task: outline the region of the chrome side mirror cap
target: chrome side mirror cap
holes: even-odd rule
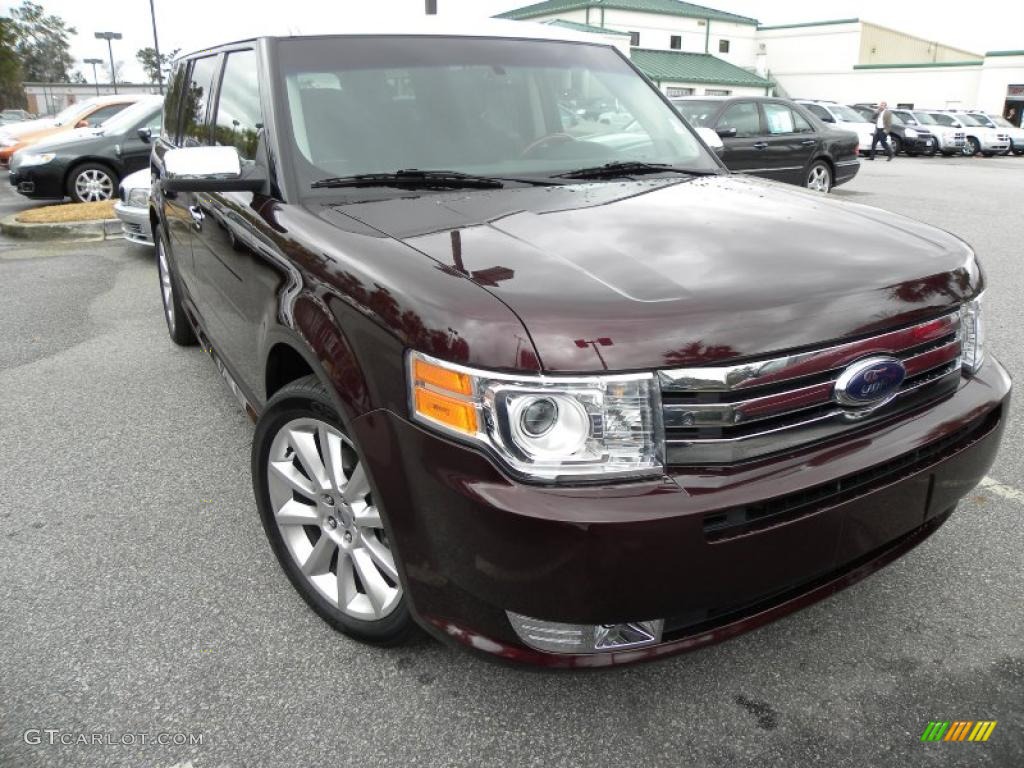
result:
[[[254,166],[247,167],[244,171],[236,148],[232,146],[206,146],[169,149],[163,156],[164,173],[160,183],[166,192],[203,192],[258,191],[263,189],[267,180],[262,170]]]

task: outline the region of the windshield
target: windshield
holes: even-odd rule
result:
[[[93,102],[87,101],[74,103],[68,106],[56,114],[53,119],[57,124],[62,125],[68,122],[77,115],[85,110]]]
[[[916,120],[920,123],[924,125],[938,125],[937,121],[933,118],[927,113],[916,111],[912,113]]]
[[[140,122],[160,111],[163,102],[146,100],[128,106],[102,123],[102,132],[107,135],[115,135],[127,132],[132,129]]]
[[[839,122],[857,122],[855,123],[865,122],[865,118],[856,111],[849,107],[841,105],[829,105],[827,109],[836,117]]]
[[[290,135],[283,137],[292,144],[300,189],[324,178],[394,172],[407,169],[444,170],[497,177],[547,178],[580,168],[618,162],[660,163],[695,170],[718,171],[720,167],[670,107],[613,49],[587,44],[497,39],[386,37],[285,40],[280,43],[280,67],[289,115]]]
[[[949,114],[941,113],[929,113],[939,125],[954,127],[959,127],[958,120]]]
[[[992,116],[990,119],[998,126],[1006,128],[1016,128],[1016,126],[1004,117],[998,116]]]
[[[692,125],[709,127],[709,119],[716,111],[721,103],[712,101],[688,100],[673,100],[672,103],[675,107]]]
[[[957,114],[956,117],[959,121],[965,125],[970,126],[975,126],[986,127],[983,123],[972,116],[967,114]]]

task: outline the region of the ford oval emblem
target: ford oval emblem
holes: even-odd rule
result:
[[[862,408],[869,407],[879,407],[895,397],[906,375],[906,369],[900,360],[890,357],[873,357],[856,362],[845,369],[836,381],[835,388],[835,398],[840,404]]]

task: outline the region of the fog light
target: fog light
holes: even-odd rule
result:
[[[511,612],[507,612],[510,621],[519,638],[527,645],[537,650],[555,653],[593,653],[610,652],[654,645],[661,642],[664,621],[660,619],[654,620],[595,625],[552,622],[533,618]]]

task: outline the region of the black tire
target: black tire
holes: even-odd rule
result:
[[[111,168],[103,163],[93,162],[86,162],[73,167],[67,177],[65,188],[67,195],[76,203],[114,199],[118,193],[118,185],[120,180],[117,173]],[[97,195],[92,195],[84,191],[83,186],[92,180],[96,180],[101,186],[97,186]]]
[[[976,137],[966,137],[964,154],[967,156],[975,156],[981,153],[981,148],[980,143]]]
[[[197,344],[197,339],[181,302],[180,284],[168,254],[166,235],[162,227],[156,227],[155,245],[159,284],[164,317],[169,336],[174,343],[180,346],[192,346]]]
[[[315,376],[307,376],[285,386],[270,399],[257,423],[252,446],[252,474],[254,493],[263,528],[277,560],[298,593],[321,618],[335,629],[359,641],[382,646],[396,645],[406,640],[415,629],[408,607],[408,601],[403,584],[400,598],[389,614],[376,620],[354,618],[324,597],[310,582],[289,550],[277,523],[271,499],[268,466],[275,439],[284,428],[298,419],[313,419],[327,424],[350,440],[361,462],[361,453],[337,412],[325,388]],[[336,569],[340,556],[331,562]],[[372,494],[372,479],[368,478]]]
[[[898,155],[902,152],[903,148],[903,143],[901,138],[897,135],[890,135],[890,144],[894,155]]]

